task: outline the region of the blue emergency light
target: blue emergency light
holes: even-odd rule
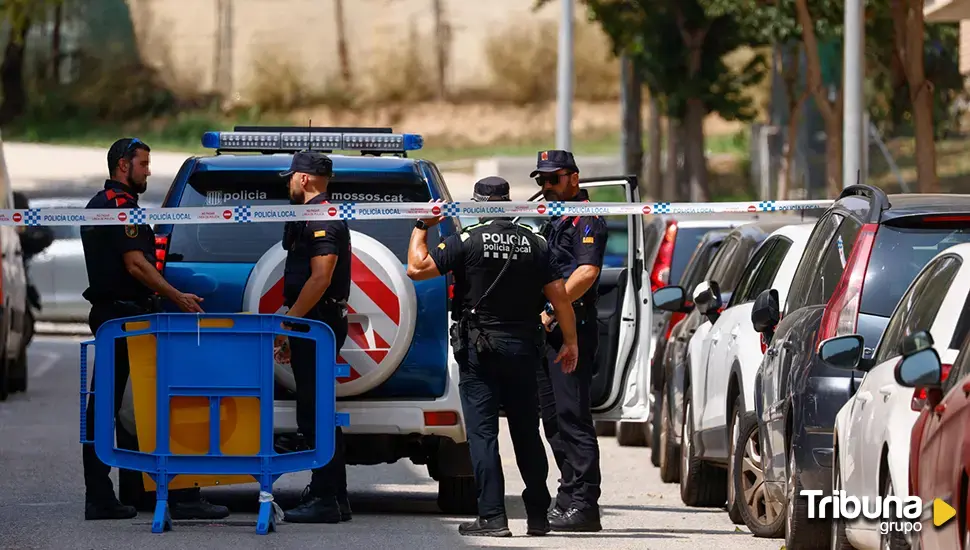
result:
[[[203,133],[202,140],[203,147],[220,151],[293,152],[310,149],[323,152],[339,150],[348,151],[362,151],[374,153],[403,153],[407,151],[420,150],[423,146],[423,138],[420,134],[391,133],[389,129],[377,128],[372,131],[344,131],[340,128],[275,127],[269,128],[249,127],[237,128],[230,132],[211,131]]]

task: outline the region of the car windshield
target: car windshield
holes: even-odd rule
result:
[[[254,263],[270,248],[279,244],[282,239],[284,222],[258,222],[260,223],[176,225],[172,233],[168,256],[169,262]],[[191,175],[179,202],[180,207],[229,207],[242,204],[257,205],[284,205],[289,203],[285,181],[274,171],[201,171]],[[336,174],[329,184],[329,190],[334,197],[366,197],[367,202],[389,201],[394,202],[428,202],[431,198],[427,185],[416,173]],[[347,220],[350,229],[373,237],[393,252],[405,264],[407,260],[407,247],[414,224],[414,219],[382,219],[378,220]],[[439,235],[436,227],[429,234],[429,243],[438,243]]]
[[[712,229],[709,227],[685,228],[679,227],[676,235],[668,280],[672,284],[676,284],[681,278],[692,255],[705,234]]]
[[[875,243],[868,266],[861,299],[860,312],[889,318],[894,308],[920,270],[938,253],[957,244],[970,242],[970,228],[958,228],[942,226],[902,227],[883,225],[877,231]]]

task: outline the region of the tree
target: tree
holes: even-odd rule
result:
[[[728,120],[752,121],[756,113],[752,99],[744,92],[765,77],[766,64],[763,56],[757,55],[745,66],[736,71],[725,63],[725,56],[743,46],[755,45],[756,37],[749,33],[732,12],[711,10],[718,3],[707,0],[583,0],[591,20],[597,21],[611,40],[616,53],[625,51],[630,57],[661,110],[682,129],[683,140],[674,140],[674,132],[668,132],[668,144],[680,141],[684,148],[691,200],[706,200],[710,198],[703,123],[707,114],[716,113]],[[536,0],[536,8],[545,5],[550,0]],[[668,172],[675,168],[668,163]]]
[[[0,5],[0,17],[9,25],[9,37],[4,49],[3,59],[0,63],[0,91],[3,97],[0,107],[0,124],[6,124],[25,112],[27,105],[27,97],[24,79],[24,71],[26,48],[26,38],[32,25],[36,20],[44,19],[48,8],[61,5],[64,0],[5,0]]]

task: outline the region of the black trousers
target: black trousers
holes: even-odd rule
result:
[[[115,344],[114,417],[116,439],[116,448],[128,450],[138,450],[137,435],[128,432],[117,418],[130,374],[129,358],[126,338],[116,338]],[[86,502],[101,502],[114,499],[114,490],[109,476],[111,468],[97,457],[93,444],[84,444],[82,451]],[[98,303],[93,306],[89,314],[89,327],[94,335],[100,326],[111,320],[130,316],[151,313],[148,309],[140,309],[107,303]],[[119,491],[122,502],[134,505],[140,502],[144,494],[143,476],[141,472],[123,469],[119,469]],[[95,397],[92,393],[88,398],[86,414],[86,440],[92,440],[94,436]],[[170,491],[170,501],[175,502],[197,498],[201,491],[197,488]],[[94,391],[94,369],[92,364],[89,375],[92,391]]]
[[[519,338],[506,335],[493,339],[494,351],[480,354],[472,347],[465,353],[459,353],[456,358],[460,366],[459,387],[464,419],[477,488],[479,516],[485,518],[505,515],[505,487],[503,470],[498,446],[499,408],[503,407],[507,418],[518,469],[526,485],[522,496],[529,518],[545,518],[551,499],[547,486],[548,464],[539,431],[539,414],[535,373],[541,360],[541,351],[533,338]]]
[[[313,339],[290,337],[291,362],[296,386],[297,412],[297,426],[310,448],[314,446],[316,435],[315,417],[316,411],[316,348]],[[347,499],[347,482],[344,445],[342,429],[338,426],[335,430],[335,445],[333,458],[324,466],[311,471],[310,494],[314,497]],[[338,313],[320,315],[319,320],[327,324],[333,330],[335,337],[335,348],[339,354],[347,335],[348,327],[347,319]]]
[[[563,373],[560,365],[554,361],[562,344],[562,333],[558,327],[548,334],[545,359],[538,373],[538,395],[541,408],[544,432],[552,450],[561,475],[556,504],[563,511],[572,507],[582,510],[597,510],[601,491],[600,453],[591,411],[590,385],[595,369],[595,357],[598,344],[598,336],[595,317],[590,317],[577,327],[579,344],[579,358],[576,369],[571,373]]]

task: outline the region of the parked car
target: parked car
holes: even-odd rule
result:
[[[661,407],[662,403],[661,394],[664,382],[662,363],[667,343],[674,329],[693,308],[693,303],[688,299],[684,304],[682,311],[670,312],[655,308],[662,313],[664,321],[660,329],[652,359],[651,374],[651,391],[652,392],[649,437],[651,452],[651,463],[659,468],[660,462],[661,434],[660,423],[662,415]],[[711,230],[705,233],[692,255],[678,283],[681,288],[693,290],[700,283],[707,272],[713,259],[725,238],[731,233],[729,228]]]
[[[660,471],[662,480],[666,482],[676,482],[682,479],[681,473],[682,430],[684,426],[684,411],[690,399],[684,399],[691,384],[687,370],[689,348],[688,343],[698,330],[706,334],[711,322],[695,307],[672,331],[666,347],[662,364],[663,374],[663,388],[660,395],[661,401]],[[739,280],[746,264],[759,245],[771,232],[799,218],[786,215],[776,215],[757,222],[741,225],[733,230],[724,241],[699,285],[691,291],[691,296],[696,296],[709,281],[715,281],[721,288],[720,293],[724,301],[729,301],[731,293]],[[713,493],[709,498],[687,498],[692,502],[714,502],[710,505],[724,505],[724,499]],[[726,476],[716,484],[726,488]],[[692,485],[681,488],[685,491],[693,491]],[[654,294],[658,295],[664,288],[656,290]]]
[[[716,281],[707,281],[706,291],[696,292],[692,300],[705,321],[688,343],[684,423],[682,447],[687,474],[681,472],[682,500],[691,507],[718,503],[726,497],[729,515],[735,523],[749,523],[760,528],[760,503],[736,499],[734,471],[739,457],[736,444],[742,416],[754,408],[754,380],[762,358],[760,335],[751,325],[751,312],[755,298],[764,291],[774,290],[783,304],[813,224],[800,224],[781,227],[770,234],[751,257],[727,301],[720,295]],[[675,287],[664,292],[671,297],[670,306],[679,307],[686,297],[684,290]],[[740,457],[750,462],[758,458],[742,447]],[[726,485],[720,488],[715,484],[726,477]],[[659,303],[661,290],[654,299]],[[742,509],[751,516],[747,521]],[[752,487],[744,485],[745,492]]]
[[[48,227],[53,233],[53,242],[47,249],[30,260],[30,276],[40,295],[41,308],[35,313],[37,320],[48,322],[70,322],[87,324],[91,304],[81,296],[88,286],[88,282],[79,225],[56,225]],[[85,208],[91,197],[46,197],[31,200],[31,208]],[[158,203],[140,201],[140,206],[147,208],[158,208]]]
[[[828,365],[843,369],[856,369],[865,373],[853,396],[837,414],[834,435],[835,463],[833,467],[833,491],[843,491],[860,498],[868,497],[872,503],[880,496],[905,496],[909,494],[911,433],[915,421],[925,404],[924,388],[909,392],[896,382],[895,369],[904,351],[923,342],[930,345],[947,367],[953,364],[970,327],[970,244],[960,244],[941,252],[928,263],[914,280],[897,305],[871,359],[863,359],[863,337],[857,334],[835,337],[822,342],[818,354]],[[905,547],[908,542],[904,533],[894,531],[880,532],[879,523],[863,521],[848,523],[843,519],[833,522],[834,549],[869,549]],[[929,338],[914,342],[910,339],[916,334],[928,334]],[[922,482],[935,485],[924,478]]]
[[[952,367],[943,360],[936,350],[932,336],[926,331],[911,335],[908,339],[903,359],[896,365],[895,375],[897,382],[926,396],[911,432],[910,465],[910,494],[920,497],[924,507],[921,530],[911,535],[912,548],[970,549],[970,522],[966,519],[970,510],[970,487],[967,476],[970,466],[970,455],[968,451],[970,419],[970,338],[964,338]],[[938,497],[955,509],[956,517],[937,528],[926,515],[926,508]],[[970,323],[970,307],[961,314],[961,324]]]
[[[831,520],[808,518],[808,499],[800,496],[801,490],[821,490],[827,494],[832,488],[833,434],[836,416],[861,381],[864,373],[834,368],[819,359],[818,345],[829,338],[856,333],[863,339],[864,359],[869,359],[889,320],[891,313],[919,271],[940,251],[970,239],[970,195],[903,194],[887,196],[882,190],[866,184],[847,187],[819,219],[797,269],[783,314],[776,299],[766,291],[759,297],[752,311],[753,326],[765,335],[768,346],[755,383],[766,501],[773,506],[786,506],[785,539],[788,550],[816,548],[830,537]]]

